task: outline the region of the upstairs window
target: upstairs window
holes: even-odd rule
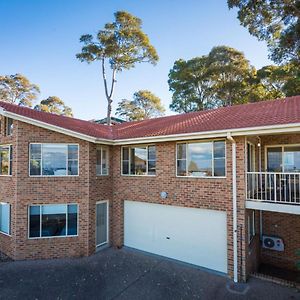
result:
[[[4,145],[0,146],[0,175],[3,176],[7,176],[12,175],[12,146],[10,145]]]
[[[103,146],[98,146],[96,150],[96,175],[100,176],[103,175],[108,175],[108,148]]]
[[[76,144],[30,144],[30,176],[77,176],[79,173],[79,146]]]
[[[225,155],[226,151],[225,146],[225,141],[213,141],[211,142],[201,142],[183,143],[177,144],[177,176],[204,177],[224,177],[226,172],[225,171],[225,166],[226,162]]]
[[[122,147],[122,175],[137,175],[141,176],[146,175],[156,175],[156,147],[152,145],[147,146],[140,146]]]
[[[5,132],[6,136],[11,136],[13,133],[13,119],[9,118],[5,118]]]
[[[10,233],[10,204],[6,203],[4,203],[0,202],[0,232],[4,233],[9,235]]]
[[[300,145],[294,146],[290,146],[285,146],[267,147],[267,171],[270,172],[300,172]]]

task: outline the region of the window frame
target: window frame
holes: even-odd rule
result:
[[[253,209],[251,215],[248,214],[248,244],[251,244],[252,240],[254,239],[256,235],[255,220],[255,212]],[[252,232],[250,229],[252,226]],[[252,220],[252,225],[251,223]]]
[[[0,205],[5,204],[9,205],[9,231],[8,229],[9,233],[3,232],[0,228],[0,234],[7,235],[5,236],[10,236],[11,238],[11,207],[12,205],[10,203],[6,202],[1,202],[0,200]]]
[[[8,157],[9,159],[8,173],[7,175],[5,174],[1,174],[0,172],[0,177],[12,177],[12,170],[13,156],[12,158],[13,151],[12,146],[13,148],[12,144],[2,144],[1,143],[0,148],[3,147],[8,147],[9,149]]]
[[[265,171],[268,172],[268,149],[271,148],[281,148],[282,162],[282,168],[281,172],[271,172],[274,173],[300,173],[298,172],[285,172],[284,167],[284,158],[283,156],[284,152],[284,148],[287,147],[300,147],[300,146],[299,142],[298,144],[283,144],[269,145],[265,145],[264,154],[265,161],[264,162],[265,167]]]
[[[110,172],[109,163],[109,148],[108,146],[96,145],[96,174],[97,178],[99,176],[109,176],[109,170]],[[107,153],[107,174],[103,174],[102,162],[103,160],[103,149],[105,149]],[[97,171],[97,152],[100,148],[101,150],[101,174],[98,174]]]
[[[28,165],[29,163],[28,169],[29,177],[38,177],[36,178],[45,177],[63,177],[61,178],[68,177],[79,177],[80,173],[80,145],[77,143],[38,143],[34,142],[36,143],[29,143],[28,158]],[[42,173],[43,165],[42,160],[43,162],[43,145],[65,145],[67,148],[66,168],[66,171],[68,171],[68,161],[69,163],[68,154],[68,146],[74,146],[74,145],[78,146],[78,152],[77,156],[78,166],[78,174],[76,175],[67,175],[69,174],[63,175],[43,175]],[[40,158],[41,164],[41,174],[39,175],[32,175],[30,174],[31,158],[31,145],[41,145],[41,160]]]
[[[201,140],[185,141],[181,141],[176,143],[175,148],[176,146],[175,153],[176,151],[175,168],[175,173],[176,177],[181,178],[193,178],[200,179],[198,178],[205,179],[225,179],[227,176],[227,146],[226,139],[214,139],[212,140]],[[195,176],[185,175],[187,176],[182,175],[178,175],[177,170],[178,169],[177,164],[178,160],[183,160],[185,159],[178,159],[178,150],[177,145],[182,144],[186,144],[186,145],[190,144],[199,143],[207,143],[212,142],[210,143],[219,142],[221,141],[224,142],[225,146],[225,155],[224,159],[225,171],[225,175],[223,176]],[[214,147],[212,150],[212,169],[214,173]],[[188,161],[188,150],[186,146],[186,158],[185,160]],[[186,172],[187,170],[187,164],[186,166]]]
[[[27,227],[27,238],[30,240],[39,239],[43,239],[62,238],[71,238],[78,237],[79,235],[79,221],[80,221],[79,217],[80,207],[79,203],[50,203],[46,204],[29,204],[27,210],[28,226]],[[42,232],[42,206],[46,206],[49,205],[65,205],[67,209],[66,211],[68,212],[68,206],[71,205],[77,205],[77,234],[75,235],[54,236],[41,236]],[[32,207],[33,206],[39,206],[40,208],[40,236],[38,237],[30,237],[30,207]],[[67,217],[68,213],[66,213],[66,233],[68,229],[67,227],[68,225],[68,219]]]
[[[156,144],[137,144],[133,145],[125,145],[121,147],[121,167],[120,165],[121,172],[121,176],[132,177],[155,177],[156,175],[157,168],[156,167],[157,159],[155,159],[155,174],[148,174],[149,169],[148,171],[149,166],[148,165],[149,157],[149,153],[148,148],[152,146],[156,147],[155,148],[155,155],[157,154],[156,149],[157,149]],[[143,175],[131,174],[130,175],[131,163],[131,148],[135,148],[136,147],[145,147],[147,152],[146,172],[147,173]],[[129,155],[127,162],[128,160],[129,168],[129,174],[123,174],[123,150],[124,148],[128,148],[129,150],[128,156]]]

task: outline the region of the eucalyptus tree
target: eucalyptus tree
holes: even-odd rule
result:
[[[60,115],[68,116],[69,117],[73,117],[73,113],[71,108],[69,106],[65,105],[64,101],[59,98],[60,97],[54,96],[49,96],[48,98],[41,101],[40,104],[39,104],[34,107],[35,110],[52,113]]]
[[[14,104],[22,106],[32,107],[33,101],[36,100],[40,92],[39,87],[35,84],[31,83],[24,75],[20,74],[15,74],[13,75],[8,75],[0,76],[0,100]]]
[[[151,44],[148,36],[142,31],[142,20],[124,11],[118,11],[114,14],[115,18],[114,22],[105,24],[103,29],[99,30],[97,35],[86,34],[81,36],[80,41],[83,45],[81,52],[75,56],[82,62],[91,63],[95,61],[99,61],[101,65],[101,70],[107,104],[107,121],[109,126],[111,122],[111,116],[113,97],[117,80],[116,79],[117,73],[133,68],[137,63],[148,62],[155,65],[159,58],[155,48]],[[107,64],[111,70],[111,79],[109,84],[106,72]]]

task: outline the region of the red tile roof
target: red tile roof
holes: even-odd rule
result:
[[[128,122],[112,126],[102,125],[77,119],[41,112],[26,108],[6,103],[0,101],[0,107],[7,111],[39,121],[93,137],[97,138],[118,140],[145,137],[150,137],[190,133],[247,128],[300,123],[300,95],[283,99],[272,100],[221,108],[205,111],[177,115],[133,122]]]

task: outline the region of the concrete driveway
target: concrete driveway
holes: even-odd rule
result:
[[[226,277],[207,272],[191,266],[155,256],[149,255],[129,249],[106,249],[90,257],[77,259],[69,259],[34,261],[6,262],[0,263],[0,299],[137,299],[251,299],[300,299],[300,294],[296,290],[255,279],[251,279],[246,286],[241,286],[237,291],[229,291],[230,280]]]

